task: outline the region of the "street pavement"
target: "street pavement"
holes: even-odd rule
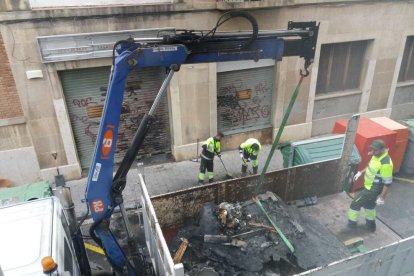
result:
[[[152,196],[185,189],[198,185],[199,161],[199,157],[198,159],[176,162],[164,162],[157,164],[143,162],[143,166],[139,170],[143,173],[149,194]],[[140,195],[138,184],[138,172],[137,163],[135,163],[127,175],[127,184],[123,194],[125,205],[127,207],[136,205]],[[84,201],[87,178],[83,178],[78,180],[70,181],[66,183],[71,190],[77,216],[79,217],[87,211]],[[229,174],[235,178],[241,177],[241,166],[242,162],[237,149],[222,152],[222,160]],[[267,172],[277,170],[283,168],[283,159],[279,150],[275,150]],[[219,159],[215,156],[214,165],[215,181],[222,181],[227,179],[226,172]],[[263,145],[258,157],[259,163],[259,173],[261,172],[271,149],[271,145]],[[249,170],[252,171],[251,164],[249,164]]]
[[[378,219],[384,223],[402,238],[407,238],[414,235],[414,206],[412,203],[414,196],[414,175],[405,175],[402,173],[394,175],[393,182],[385,201],[385,205],[377,207],[377,213]]]
[[[199,160],[194,159],[180,162],[162,161],[149,160],[144,162],[143,166],[139,170],[143,173],[149,194],[153,196],[186,189],[198,185]],[[411,202],[414,197],[414,177],[400,174],[396,174],[394,178],[394,183],[387,198],[385,205],[378,207],[378,219],[388,226],[400,237],[407,237],[414,234],[414,208]],[[127,184],[123,194],[125,205],[127,208],[136,206],[139,201],[140,195],[137,164],[135,163],[127,175]],[[71,189],[73,200],[75,205],[76,215],[80,218],[86,211],[86,204],[83,202],[86,185],[86,177],[79,180],[68,181],[67,184]],[[238,150],[231,150],[222,152],[222,159],[230,175],[236,178],[241,178],[241,161]],[[283,159],[279,150],[275,150],[267,172],[283,168]],[[215,181],[221,181],[226,180],[226,172],[219,159],[215,156],[214,163]],[[264,145],[259,155],[259,173],[261,172],[271,148],[271,145]],[[341,194],[331,195],[339,200],[334,201],[339,204],[344,201]],[[343,213],[346,213],[349,203],[345,202]],[[333,219],[328,223],[335,224]],[[251,164],[249,164],[249,169],[251,172]],[[337,215],[342,219],[344,217]]]

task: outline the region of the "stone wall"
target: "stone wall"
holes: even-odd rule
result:
[[[414,35],[414,3],[404,1],[322,1],[330,5],[320,4],[305,5],[300,1],[272,1],[275,6],[249,10],[257,19],[261,30],[286,29],[288,21],[316,21],[321,23],[315,59],[309,77],[304,80],[300,93],[281,140],[296,140],[331,132],[335,120],[348,118],[355,112],[368,116],[390,116],[394,92],[406,36]],[[12,73],[16,83],[17,94],[21,101],[21,111],[17,108],[11,111],[25,114],[25,121],[14,122],[20,124],[26,122],[26,128],[18,127],[22,140],[18,147],[34,145],[36,160],[43,175],[50,175],[56,165],[63,167],[65,176],[80,177],[79,164],[65,105],[55,106],[56,101],[65,102],[58,71],[111,65],[111,59],[107,58],[41,64],[36,37],[58,35],[169,27],[180,29],[211,29],[223,12],[216,9],[219,2],[209,1],[178,2],[171,5],[154,5],[134,7],[102,7],[94,9],[69,9],[28,11],[26,0],[12,5],[0,6],[4,10],[14,11],[0,14],[1,24],[0,29]],[[195,158],[197,139],[203,140],[217,131],[216,82],[217,64],[184,65],[175,75],[169,87],[169,106],[171,122],[172,151],[177,160]],[[346,92],[323,97],[315,93],[318,72],[320,51],[322,44],[360,40],[370,40],[364,62],[360,88],[351,95]],[[267,142],[271,141],[281,122],[291,96],[299,78],[299,70],[303,65],[303,59],[290,57],[276,62],[275,83],[273,94],[272,129],[258,131],[227,136],[223,142],[229,149],[236,148],[241,140],[248,136],[262,137]],[[223,31],[247,30],[250,26],[240,18],[223,25]],[[27,79],[25,71],[41,70],[43,77],[35,79]],[[52,157],[53,151],[58,153],[57,162]],[[8,139],[3,130],[0,139]],[[412,114],[401,109],[401,114]]]
[[[0,120],[4,119],[8,119],[23,116],[23,112],[17,92],[16,87],[15,81],[11,71],[10,64],[6,52],[2,36],[0,34],[0,58],[2,61],[0,65],[0,107]]]

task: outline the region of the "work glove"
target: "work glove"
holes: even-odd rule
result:
[[[244,156],[243,153],[240,153],[240,156],[243,160]]]
[[[384,205],[385,201],[382,197],[378,197],[376,201],[376,205],[380,206]]]
[[[250,156],[247,160],[247,162],[250,162],[251,160]]]
[[[217,153],[217,155],[220,159],[221,157],[221,153]]]
[[[362,174],[363,173],[359,171],[354,175],[353,180],[355,182],[356,182]]]

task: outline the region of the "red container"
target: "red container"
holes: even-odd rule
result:
[[[371,120],[384,127],[388,129],[396,132],[396,141],[393,153],[390,152],[390,156],[393,162],[394,168],[393,172],[399,172],[403,159],[405,152],[407,146],[409,133],[407,127],[393,120],[386,117],[378,117],[376,118],[371,118]]]
[[[382,139],[386,145],[389,150],[391,157],[394,152],[396,140],[397,133],[384,127],[365,117],[360,117],[359,123],[355,139],[355,144],[358,149],[361,156],[361,162],[358,167],[359,171],[364,169],[368,164],[372,156],[368,154],[371,151],[370,146],[373,141],[377,139]],[[335,122],[335,124],[332,133],[337,134],[342,134],[346,132],[348,120],[339,120]],[[363,177],[359,177],[361,178],[354,184],[352,188],[352,192],[363,188]]]

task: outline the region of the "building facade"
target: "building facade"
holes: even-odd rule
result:
[[[320,29],[314,62],[309,76],[305,79],[281,140],[296,140],[329,133],[336,120],[347,118],[356,113],[369,117],[387,116],[397,120],[414,117],[414,1],[286,1],[270,0],[235,2],[207,0],[188,1],[142,0],[92,0],[87,2],[78,0],[55,1],[49,0],[5,0],[0,5],[0,53],[2,60],[0,82],[0,176],[21,184],[41,179],[53,179],[57,166],[66,179],[78,179],[89,166],[91,160],[110,73],[112,47],[115,41],[130,37],[149,37],[179,29],[211,29],[226,10],[246,9],[258,20],[260,30],[286,29],[288,21],[320,21]],[[269,60],[183,65],[169,85],[168,96],[164,98],[156,115],[156,121],[147,137],[140,155],[171,153],[177,161],[195,158],[199,142],[221,130],[225,135],[223,149],[234,149],[248,137],[255,137],[264,143],[271,143],[299,78],[299,71],[304,65],[300,57],[289,57],[279,61]],[[165,76],[164,68],[147,68],[134,71],[127,79],[115,160],[122,158],[144,113],[148,111]],[[241,19],[234,19],[223,25],[222,31],[236,31],[248,29],[249,25]]]

